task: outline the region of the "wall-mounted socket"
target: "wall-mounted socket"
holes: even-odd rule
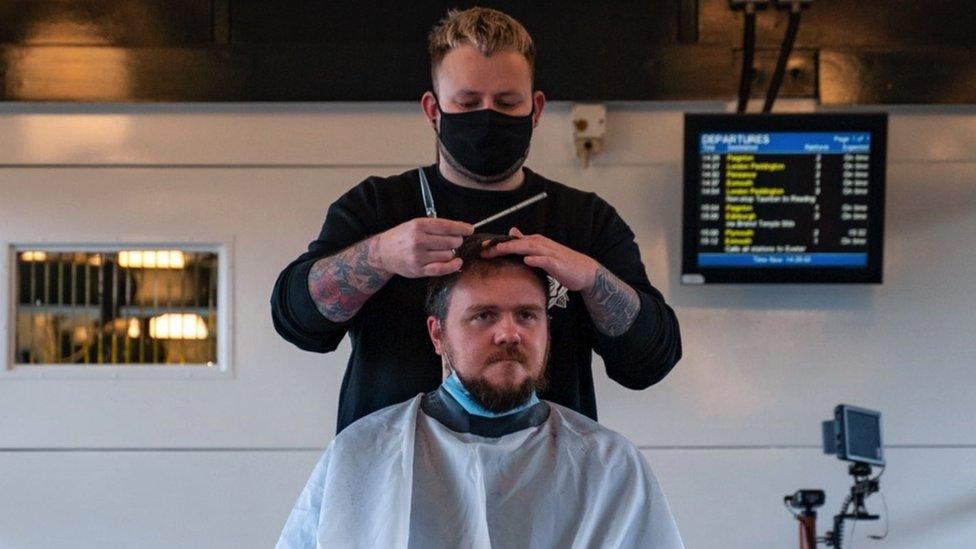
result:
[[[602,152],[606,133],[606,106],[601,104],[573,104],[571,111],[571,117],[576,152],[584,168],[588,167],[591,155]]]

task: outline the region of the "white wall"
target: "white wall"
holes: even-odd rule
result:
[[[266,547],[272,544],[314,461],[333,433],[338,388],[349,347],[325,356],[302,352],[279,339],[271,327],[267,298],[278,271],[318,233],[328,203],[367,175],[397,173],[432,160],[432,139],[416,106],[405,104],[331,104],[323,105],[198,105],[142,106],[4,105],[0,111],[0,245],[52,242],[181,241],[226,243],[233,251],[233,376],[226,379],[0,379],[0,547]],[[819,424],[839,401],[883,410],[890,467],[882,479],[891,517],[891,533],[884,547],[965,548],[976,535],[976,374],[971,311],[976,310],[976,256],[967,249],[976,232],[976,109],[904,108],[891,110],[884,284],[880,286],[679,286],[682,112],[726,109],[724,104],[611,104],[607,150],[585,171],[575,164],[566,104],[550,104],[536,133],[529,165],[545,175],[602,194],[634,228],[652,280],[674,306],[682,323],[685,357],[667,380],[647,391],[632,392],[611,383],[595,361],[601,421],[639,443],[664,485],[689,548],[795,547],[796,527],[782,506],[782,496],[804,486],[828,489],[821,533],[849,486],[845,464],[819,452]],[[880,531],[880,524],[859,523],[857,545],[868,544],[863,535]],[[0,272],[0,289],[9,287],[9,271]],[[876,496],[869,501],[873,512],[882,508]]]

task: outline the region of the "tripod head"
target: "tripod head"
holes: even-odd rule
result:
[[[842,512],[839,516],[843,519],[852,520],[878,520],[879,516],[868,513],[864,501],[867,497],[879,490],[879,480],[870,478],[872,471],[871,466],[865,463],[854,462],[849,467],[849,472],[854,478],[854,484],[851,489],[850,495],[848,499],[855,506],[851,513]]]

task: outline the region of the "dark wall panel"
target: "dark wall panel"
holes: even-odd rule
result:
[[[970,104],[976,103],[976,56],[971,49],[927,48],[895,51],[871,52],[825,50],[820,52],[820,95],[822,103],[830,105],[919,103]]]
[[[351,99],[364,92],[371,97],[384,97],[380,89],[372,92],[352,83],[382,79],[385,74],[396,74],[403,78],[393,89],[382,90],[401,99],[415,99],[428,87],[429,63],[427,53],[427,35],[434,24],[446,15],[448,9],[480,5],[499,9],[518,19],[533,36],[537,49],[537,85],[553,99],[647,99],[646,76],[640,70],[655,45],[674,43],[678,32],[678,1],[636,3],[616,0],[598,3],[570,2],[437,2],[414,3],[382,2],[347,4],[322,1],[303,3],[300,8],[257,0],[235,0],[231,8],[231,44],[244,46],[292,43],[318,44],[320,56],[352,55],[349,60],[338,60],[324,64],[347,67],[351,71],[340,75],[348,81],[329,82],[331,95]]]
[[[968,0],[815,0],[810,9],[803,12],[796,42],[799,47],[865,47],[884,48],[917,45],[937,45],[976,48],[976,3]],[[728,0],[700,0],[699,13],[699,40],[704,43],[718,43],[738,46],[741,42],[742,13],[730,11]],[[759,11],[756,24],[757,40],[758,45],[780,45],[787,25],[787,13],[773,8]]]
[[[231,40],[236,44],[265,44],[287,42],[314,43],[334,43],[346,41],[376,41],[418,45],[425,49],[427,33],[449,10],[480,6],[498,9],[518,19],[535,38],[539,48],[544,51],[550,44],[550,38],[574,39],[592,45],[610,46],[609,42],[618,41],[623,46],[636,40],[642,43],[661,44],[674,43],[678,32],[678,13],[680,0],[635,1],[607,0],[602,2],[544,1],[367,2],[342,2],[318,0],[303,2],[269,2],[265,0],[230,0],[232,15]],[[599,42],[588,41],[593,35],[602,38]]]
[[[210,0],[5,0],[0,3],[0,43],[23,45],[49,45],[150,46],[211,45],[213,38],[213,10]]]
[[[0,4],[0,101],[415,101],[431,85],[425,36],[450,7],[465,8],[477,2],[374,2],[231,0],[9,0]],[[605,2],[504,1],[480,3],[503,10],[523,22],[535,39],[538,49],[536,83],[551,99],[576,101],[733,99],[738,82],[742,16],[729,10],[727,0],[609,0]],[[972,0],[915,1],[911,0],[815,0],[812,8],[804,13],[796,50],[790,59],[780,96],[819,98],[824,104],[879,103],[972,103],[976,86],[976,33],[971,31],[976,9]],[[759,14],[753,97],[764,95],[787,21],[785,13],[769,9]]]
[[[109,102],[178,101],[243,101],[247,94],[242,92],[246,74],[250,70],[246,62],[239,62],[219,51],[210,49],[75,47],[52,46],[40,48],[8,46],[1,49],[6,71],[0,75],[7,100]]]
[[[718,97],[733,98],[737,92],[742,54],[727,47],[711,45],[679,45],[677,46],[655,48],[643,69],[647,93],[655,99],[664,100],[709,100]],[[817,91],[816,81],[817,67],[816,52],[812,50],[796,50],[790,59],[780,90],[780,97],[806,98],[815,96]],[[754,62],[754,80],[751,90],[752,97],[764,97],[777,61],[778,50],[757,50]]]

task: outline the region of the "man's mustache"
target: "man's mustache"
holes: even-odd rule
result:
[[[486,366],[496,362],[509,360],[513,361],[517,361],[524,364],[527,360],[526,356],[519,348],[512,346],[514,347],[506,347],[501,351],[496,352],[492,354],[486,359],[485,364]]]

